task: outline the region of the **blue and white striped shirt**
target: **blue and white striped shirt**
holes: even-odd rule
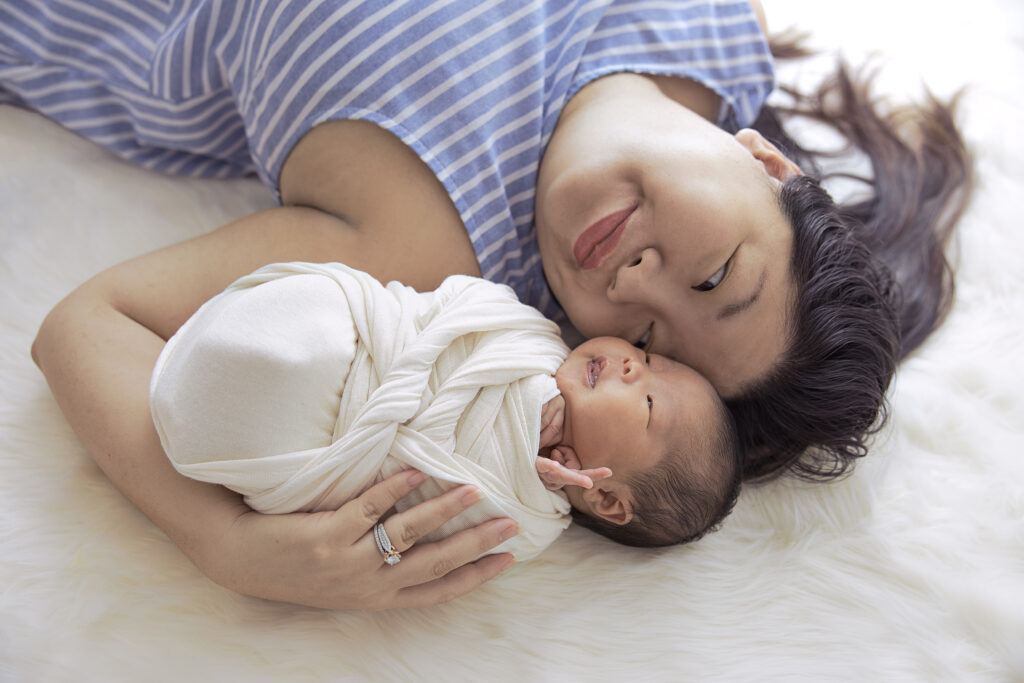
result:
[[[751,124],[774,83],[769,48],[745,0],[450,0],[387,2],[327,0],[0,0],[0,102],[30,107],[140,166],[178,174],[216,178],[255,173],[275,191],[283,161],[298,139],[318,123],[338,118],[370,120],[398,136],[426,162],[444,185],[467,227],[485,278],[511,285],[522,299],[556,318],[558,313],[543,278],[533,225],[535,179],[542,152],[566,101],[587,82],[608,73],[627,71],[685,76],[708,86],[723,98],[720,126],[732,129]]]

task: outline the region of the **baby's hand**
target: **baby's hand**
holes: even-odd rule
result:
[[[564,421],[564,415],[565,403],[564,399],[560,394],[546,402],[542,410],[540,439],[539,448],[544,448],[556,444],[562,437],[562,429]]]
[[[558,490],[567,485],[574,485],[589,489],[593,487],[593,483],[612,476],[612,471],[606,467],[584,470],[579,470],[580,464],[578,458],[572,448],[567,446],[559,446],[551,450],[550,458],[541,456],[536,457],[536,466],[538,474],[548,490]]]

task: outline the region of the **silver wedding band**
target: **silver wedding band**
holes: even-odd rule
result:
[[[395,549],[388,536],[382,523],[377,523],[373,528],[374,539],[379,550],[383,556],[386,563],[392,566],[397,564],[401,559],[401,554]]]

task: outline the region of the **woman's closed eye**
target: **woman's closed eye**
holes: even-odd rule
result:
[[[653,409],[654,402],[652,396],[647,395],[646,400],[647,398],[648,410],[648,416],[647,427],[651,426],[650,425]]]
[[[735,252],[729,258],[724,265],[706,280],[699,284],[692,287],[692,289],[703,292],[710,291],[719,286],[727,274],[732,263]]]
[[[652,336],[653,322],[643,334],[640,339],[636,341],[633,345],[639,349],[644,350],[649,347],[650,341]]]

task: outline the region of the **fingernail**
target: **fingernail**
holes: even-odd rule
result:
[[[518,534],[518,526],[514,521],[509,521],[502,526],[499,532],[500,541],[503,542]]]
[[[412,471],[407,478],[407,484],[414,487],[419,486],[428,476],[422,472],[418,471]]]
[[[504,562],[499,572],[500,573],[505,571],[513,567],[516,563],[515,557],[509,554],[507,558]]]
[[[468,507],[478,503],[481,499],[481,494],[478,488],[470,487],[460,495],[460,501]]]

